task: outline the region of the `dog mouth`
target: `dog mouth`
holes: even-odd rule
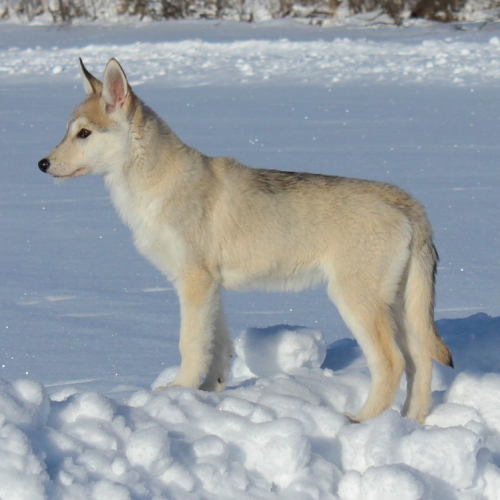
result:
[[[87,169],[84,167],[80,167],[73,172],[69,174],[65,174],[54,172],[56,173],[51,173],[52,176],[57,179],[64,180],[68,180],[77,177],[85,175],[88,173]]]

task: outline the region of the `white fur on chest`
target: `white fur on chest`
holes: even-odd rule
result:
[[[162,272],[168,276],[174,282],[178,277],[184,261],[184,242],[178,233],[168,222],[164,209],[163,199],[152,195],[145,190],[135,190],[120,172],[106,175],[105,182],[110,192],[114,206],[125,224],[129,226],[132,232],[136,248]]]

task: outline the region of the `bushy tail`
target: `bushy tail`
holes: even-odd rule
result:
[[[413,335],[418,338],[418,343],[431,357],[444,365],[453,367],[452,354],[438,333],[434,320],[435,288],[435,276],[439,257],[436,249],[432,241],[432,231],[425,215],[423,213],[420,219],[414,225],[414,229],[405,295],[405,307],[407,324],[411,326]]]

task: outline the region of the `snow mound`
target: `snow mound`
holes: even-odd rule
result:
[[[325,360],[326,354],[326,345],[323,335],[320,331],[294,326],[279,325],[266,328],[254,328],[244,331],[236,341],[235,346],[237,357],[249,370],[253,374],[259,377],[269,377],[279,373],[292,373],[301,368],[319,368]]]
[[[228,391],[217,394],[180,388],[161,392],[137,391],[121,403],[95,392],[58,392],[50,399],[42,385],[27,379],[0,383],[0,497],[33,500],[81,498],[127,500],[139,498],[177,499],[260,498],[319,500],[371,500],[498,499],[500,472],[495,462],[500,453],[500,374],[461,372],[442,391],[424,426],[392,409],[363,424],[350,424],[343,414],[361,405],[371,380],[358,369],[359,360],[335,343],[327,350],[321,332],[300,327],[276,326],[270,328],[245,330],[236,343],[235,367]],[[345,353],[348,358],[336,373],[322,365],[325,358]],[[458,357],[466,354],[457,348]]]
[[[500,433],[500,392],[498,389],[500,386],[500,375],[495,373],[480,374],[474,374],[466,372],[458,376],[448,392],[447,397],[448,402],[466,406],[471,406],[478,409],[478,413],[484,423],[490,428]]]
[[[360,492],[366,483],[370,486],[373,482],[383,484],[391,465],[406,464],[404,471],[398,470],[397,475],[401,474],[407,478],[405,482],[414,484],[414,493],[408,485],[408,498],[420,498],[424,491],[428,490],[424,483],[433,483],[433,478],[443,481],[451,487],[449,492],[473,487],[478,470],[478,463],[481,459],[479,452],[483,447],[483,437],[468,429],[459,427],[440,428],[436,427],[422,428],[414,421],[401,419],[398,413],[390,411],[377,418],[358,426],[348,426],[341,431],[339,438],[344,451],[342,459],[344,468],[359,473],[355,476],[359,481],[349,478],[344,479],[352,486],[353,481],[359,484]],[[363,455],[358,453],[358,449],[364,449]],[[418,479],[423,474],[425,481]],[[394,480],[389,477],[389,484]]]
[[[34,436],[36,441],[37,434],[42,432],[45,428],[49,410],[49,401],[44,389],[40,384],[27,380],[19,380],[12,383],[0,381],[0,498],[14,498],[22,500],[45,500],[45,488],[48,478],[42,456],[37,456],[34,450],[35,446],[29,436]]]

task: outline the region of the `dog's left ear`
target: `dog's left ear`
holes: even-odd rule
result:
[[[131,90],[124,72],[120,65],[116,59],[111,59],[107,64],[104,72],[103,83],[102,96],[107,105],[116,110],[123,109]]]
[[[81,58],[79,58],[80,66],[81,69],[84,88],[87,95],[97,94],[101,92],[102,88],[102,83],[93,76],[85,67]]]

